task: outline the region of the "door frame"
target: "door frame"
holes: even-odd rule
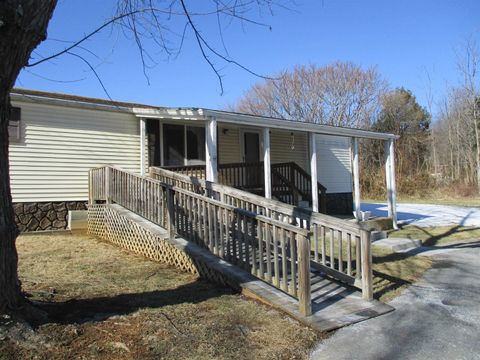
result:
[[[259,157],[258,162],[262,161],[263,148],[263,144],[262,129],[258,129],[256,128],[252,129],[248,128],[241,128],[239,132],[240,140],[240,155],[241,159],[240,159],[242,163],[245,163],[245,133],[255,133],[258,135],[259,141]]]

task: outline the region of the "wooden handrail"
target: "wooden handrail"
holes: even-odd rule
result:
[[[176,186],[148,177],[138,175],[112,167],[107,166],[89,172],[92,193],[98,194],[96,201],[109,201],[120,205],[146,219],[167,229],[170,236],[177,234],[203,247],[223,259],[250,272],[255,276],[288,293],[299,300],[299,311],[306,316],[311,315],[309,240],[310,231],[284,222],[268,216],[264,216],[251,211],[228,204],[205,195],[190,191],[181,186]],[[289,272],[280,271],[279,263]],[[102,193],[95,188],[101,186]],[[160,169],[166,173],[171,171]],[[178,177],[170,179],[176,181]]]
[[[194,185],[201,193],[207,193],[221,201],[237,207],[241,207],[250,211],[303,228],[310,229],[312,249],[311,256],[311,261],[321,268],[323,272],[339,280],[362,289],[362,293],[366,299],[371,299],[372,282],[371,277],[371,266],[370,243],[365,241],[370,237],[369,231],[364,229],[361,224],[340,219],[324,214],[313,212],[311,210],[297,207],[271,199],[266,198],[238,189],[190,177],[163,169],[151,168],[149,173],[154,177],[158,176],[163,181],[174,181],[178,186],[188,188]],[[342,249],[346,249],[345,256]]]

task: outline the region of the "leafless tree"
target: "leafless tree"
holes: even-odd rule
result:
[[[385,93],[387,85],[374,67],[364,69],[352,63],[336,62],[330,65],[320,67],[313,65],[296,67],[291,71],[284,71],[273,79],[266,80],[252,87],[237,104],[231,107],[238,111],[254,114],[329,125],[355,127],[369,127],[378,112],[381,95]]]

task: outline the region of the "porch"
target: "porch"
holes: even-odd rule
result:
[[[389,206],[389,214],[396,228],[396,200],[393,149],[395,136],[361,130],[335,127],[202,109],[161,109],[154,110],[134,109],[140,121],[140,152],[141,174],[145,175],[149,167],[160,167],[193,177],[241,189],[266,198],[278,200],[291,205],[308,208],[315,212],[346,215],[355,214],[358,219],[361,213],[360,198],[359,139],[381,139],[385,144],[386,193]],[[318,138],[323,137],[343,139],[346,144],[341,155],[341,162],[333,156],[334,164],[322,160],[325,150],[318,145]],[[330,176],[329,185],[320,180]],[[337,207],[331,212],[332,205]]]

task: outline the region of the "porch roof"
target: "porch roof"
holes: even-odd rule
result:
[[[137,117],[186,120],[199,121],[205,121],[214,118],[221,123],[229,123],[237,125],[243,125],[267,128],[283,129],[293,131],[299,131],[330,135],[387,140],[399,138],[397,135],[337,126],[309,123],[292,120],[240,113],[218,110],[195,108],[158,108],[154,109],[142,108],[133,108],[133,112]]]
[[[239,125],[271,128],[331,135],[385,140],[399,138],[395,134],[382,133],[351,128],[341,127],[303,122],[270,117],[261,116],[218,110],[199,108],[176,108],[162,107],[126,102],[121,102],[73,95],[15,88],[11,93],[12,100],[46,103],[48,104],[66,106],[131,113],[140,118],[179,119],[177,120],[206,121],[216,117],[218,122]]]

